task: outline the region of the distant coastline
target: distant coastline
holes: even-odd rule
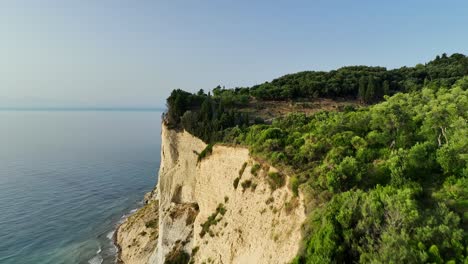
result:
[[[0,111],[65,111],[76,112],[86,111],[95,112],[104,111],[108,111],[119,112],[117,111],[126,112],[158,112],[165,111],[165,109],[156,107],[155,108],[151,107],[0,107]]]

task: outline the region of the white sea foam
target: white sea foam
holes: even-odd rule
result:
[[[103,258],[100,254],[102,250],[101,250],[100,246],[98,250],[96,253],[97,255],[92,258],[93,259],[88,260],[88,263],[91,264],[101,264],[103,262]]]
[[[105,236],[110,240],[114,239],[113,238],[114,232],[116,231],[112,231],[110,232]]]

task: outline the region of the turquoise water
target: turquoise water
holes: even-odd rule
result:
[[[0,111],[0,264],[83,263],[115,263],[115,248],[111,242],[112,232],[122,217],[140,205],[144,194],[152,189],[156,182],[160,156],[160,120],[161,112],[129,111]]]

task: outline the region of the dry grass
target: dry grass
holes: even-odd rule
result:
[[[337,111],[342,109],[346,106],[353,106],[358,107],[362,105],[355,99],[348,99],[336,100],[319,98],[307,101],[296,102],[292,101],[260,101],[252,100],[247,107],[239,109],[243,112],[248,112],[253,117],[259,117],[268,122],[275,118],[287,115],[292,112],[300,112],[309,115],[321,111]]]

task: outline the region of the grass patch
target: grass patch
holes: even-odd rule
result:
[[[198,157],[197,162],[198,162],[202,161],[205,158],[212,154],[213,146],[213,144],[208,144],[202,152],[198,154]]]

